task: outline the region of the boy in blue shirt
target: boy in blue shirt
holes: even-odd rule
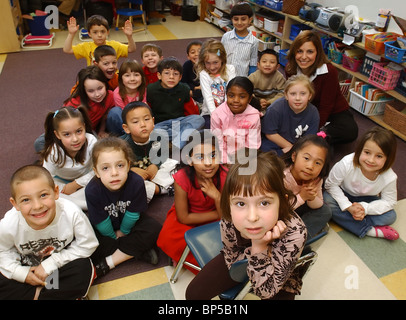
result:
[[[248,28],[251,24],[253,19],[253,11],[250,5],[245,2],[237,4],[232,8],[230,15],[234,28],[233,30],[226,32],[223,36],[221,41],[224,46],[227,53],[227,63],[234,65],[236,72],[236,76],[247,76],[256,70],[258,49],[258,40]]]

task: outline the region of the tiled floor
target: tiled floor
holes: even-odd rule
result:
[[[307,275],[304,281],[302,295],[297,297],[298,300],[339,300],[352,299],[381,300],[406,299],[406,218],[404,214],[406,210],[406,199],[399,202],[397,206],[398,218],[393,227],[399,231],[401,238],[393,242],[381,239],[369,238],[359,239],[331,223],[330,231],[318,250],[318,260]],[[169,266],[93,286],[89,293],[89,298],[97,300],[115,299],[178,300],[184,299],[185,288],[193,277],[191,272],[183,270],[176,284],[170,284],[169,279],[173,270],[172,266]],[[159,19],[152,19],[147,32],[138,32],[133,35],[135,41],[150,41],[187,38],[217,37],[222,35],[222,31],[205,22],[184,22],[178,17],[166,15],[167,22],[163,22]],[[62,47],[68,31],[56,31],[53,48]],[[122,32],[111,29],[110,38],[124,42],[126,39]],[[4,61],[6,55],[0,55],[0,72]],[[257,297],[250,296],[249,300]]]

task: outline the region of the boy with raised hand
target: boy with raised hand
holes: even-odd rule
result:
[[[250,5],[246,2],[242,2],[237,4],[231,9],[230,16],[234,29],[223,34],[221,41],[227,53],[227,63],[234,65],[236,72],[236,76],[247,76],[256,70],[257,62],[258,40],[248,28],[251,24],[253,19],[253,11]]]
[[[117,55],[117,59],[121,57],[127,57],[129,53],[136,51],[136,45],[132,37],[133,29],[131,22],[127,20],[124,25],[123,31],[128,40],[128,44],[123,44],[114,40],[107,40],[109,33],[109,25],[107,20],[103,17],[99,15],[94,15],[88,18],[87,23],[89,37],[94,41],[88,42],[83,42],[73,46],[73,40],[77,31],[79,30],[79,25],[77,25],[75,17],[71,17],[67,23],[69,33],[65,41],[63,49],[64,52],[70,54],[74,54],[77,59],[85,58],[87,62],[87,66],[93,65],[94,58],[93,54],[95,49],[99,46],[108,44],[115,49]]]
[[[94,277],[94,266],[89,258],[98,246],[98,241],[88,219],[81,209],[69,200],[59,198],[59,190],[49,172],[41,166],[28,165],[16,170],[11,179],[11,196],[10,201],[13,206],[0,222],[0,299],[32,300],[41,299],[78,299],[86,296]]]
[[[200,116],[198,106],[190,95],[190,89],[188,85],[180,82],[182,75],[183,67],[175,57],[168,57],[159,62],[158,67],[158,76],[159,80],[147,86],[147,102],[153,111],[155,120],[155,130],[165,130],[173,145],[180,149],[185,145],[188,138],[181,134],[190,130],[199,130],[203,128],[205,123],[204,118]]]

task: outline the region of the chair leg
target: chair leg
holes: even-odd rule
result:
[[[190,250],[188,246],[186,246],[178,263],[177,264],[177,265],[171,276],[170,281],[172,284],[176,283],[179,273],[182,268],[188,254],[189,254]]]
[[[120,16],[121,15],[117,14],[116,19],[116,30],[118,30],[118,27]]]

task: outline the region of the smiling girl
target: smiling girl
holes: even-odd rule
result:
[[[236,151],[244,147],[254,149],[258,149],[261,143],[261,129],[260,112],[249,104],[252,98],[254,88],[252,82],[246,77],[237,76],[228,83],[226,90],[227,100],[214,111],[211,118],[211,129],[214,135],[216,135],[219,142],[219,146],[222,153],[222,159],[223,163],[233,163]]]
[[[48,113],[45,122],[45,147],[41,155],[43,166],[50,172],[61,191],[61,197],[66,198],[74,202],[83,210],[87,209],[84,191],[84,188],[93,177],[91,154],[93,147],[97,140],[92,133],[91,124],[86,112],[82,107],[76,109],[72,107],[64,107],[56,111]]]
[[[280,155],[289,151],[292,146],[299,138],[308,134],[317,134],[319,126],[319,115],[315,106],[310,102],[314,94],[314,89],[308,77],[304,75],[296,75],[288,79],[285,85],[284,92],[284,97],[277,100],[268,108],[262,123],[262,138],[261,151],[268,151],[273,150]]]
[[[293,271],[296,263],[302,252],[306,239],[306,228],[302,220],[297,216],[292,207],[295,201],[293,193],[285,188],[283,180],[284,164],[273,152],[259,154],[257,158],[251,158],[248,164],[235,164],[230,169],[222,192],[221,201],[222,219],[220,224],[223,247],[221,253],[206,264],[189,285],[186,292],[186,299],[210,299],[239,283],[231,279],[229,272],[231,265],[236,262],[244,259],[248,259],[247,273],[255,294],[262,299],[294,299],[295,295],[300,293],[301,287],[301,277]],[[240,174],[240,169],[254,165],[258,168],[253,175],[246,175]]]
[[[196,67],[196,72],[199,76],[203,100],[201,115],[205,118],[206,123],[205,128],[210,129],[210,116],[217,107],[225,101],[225,94],[228,81],[235,77],[236,73],[233,65],[227,63],[227,54],[223,45],[220,41],[214,39],[210,39],[204,42],[199,54],[199,58]]]
[[[368,236],[395,240],[399,238],[398,232],[390,226],[396,219],[396,214],[394,207],[397,201],[397,176],[391,168],[395,160],[396,154],[396,139],[392,131],[379,127],[375,127],[366,132],[361,138],[354,152],[342,158],[332,169],[325,183],[326,192],[324,194],[325,201],[331,207],[334,221],[341,226],[360,237]]]
[[[108,81],[103,72],[99,67],[93,65],[79,71],[77,78],[77,82],[78,84],[68,99],[64,101],[64,106],[72,106],[76,108],[80,106],[84,106],[89,116],[92,125],[92,129],[101,137],[107,136],[106,127],[107,114],[114,105],[113,91],[108,90]]]

